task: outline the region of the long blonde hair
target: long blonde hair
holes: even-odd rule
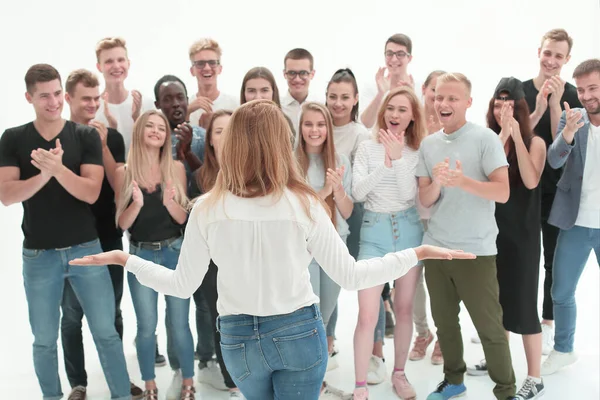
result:
[[[299,143],[296,152],[297,159],[304,177],[307,177],[309,165],[309,159],[306,150],[306,142],[302,133],[302,127],[306,111],[311,111],[318,112],[322,114],[326,122],[327,134],[323,145],[323,149],[320,155],[322,157],[324,166],[324,176],[325,180],[327,168],[336,169],[337,165],[337,160],[335,150],[333,135],[334,134],[333,121],[329,110],[324,106],[316,102],[308,102],[303,105],[299,126]],[[331,219],[334,225],[336,224],[335,202],[332,194],[325,199],[325,201],[331,213]]]
[[[422,105],[412,88],[405,85],[390,91],[383,101],[378,112],[376,123],[374,131],[375,140],[379,143],[379,130],[383,129],[387,130],[385,119],[385,114],[388,104],[392,98],[401,95],[405,96],[411,104],[413,120],[408,125],[405,132],[405,137],[406,145],[414,150],[418,150],[421,142],[427,134],[427,126]]]
[[[127,162],[125,168],[125,175],[116,204],[116,217],[117,225],[120,216],[128,207],[132,198],[133,182],[135,180],[141,188],[152,191],[154,189],[153,184],[148,178],[149,173],[153,162],[150,158],[144,142],[144,133],[147,122],[151,116],[156,115],[163,119],[166,127],[166,134],[165,141],[160,151],[159,159],[159,163],[161,174],[161,188],[164,194],[166,183],[170,181],[176,190],[175,201],[186,209],[188,201],[186,194],[186,190],[176,173],[175,166],[175,162],[172,156],[170,124],[162,112],[154,110],[143,113],[137,120],[133,129],[131,147],[127,156]]]
[[[227,126],[222,134],[221,145],[220,168],[215,184],[202,206],[208,207],[224,197],[227,191],[242,198],[255,198],[273,194],[280,199],[286,188],[297,195],[302,203],[306,213],[310,217],[310,208],[311,198],[319,202],[327,209],[323,202],[302,176],[292,150],[292,144],[290,140],[290,128],[282,112],[276,104],[267,100],[254,100],[240,106],[233,114]]]

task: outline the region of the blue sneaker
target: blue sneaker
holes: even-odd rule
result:
[[[426,400],[447,400],[457,398],[466,395],[466,387],[463,383],[456,385],[450,384],[446,379],[438,385],[437,389],[428,396]]]

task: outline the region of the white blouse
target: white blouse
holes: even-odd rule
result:
[[[210,193],[200,197],[192,209],[186,229],[177,268],[170,270],[136,256],[130,256],[125,266],[141,283],[161,293],[188,299],[201,284],[211,259],[218,267],[218,310],[221,315],[244,314],[258,316],[286,314],[320,301],[311,288],[308,267],[313,257],[331,278],[341,286],[349,290],[358,290],[375,286],[405,275],[418,261],[415,251],[410,249],[367,260],[355,261],[337,232],[325,210],[318,202],[312,200],[308,217],[298,196],[287,189],[279,199],[273,195],[256,198],[241,198],[228,193],[210,207],[202,206]]]

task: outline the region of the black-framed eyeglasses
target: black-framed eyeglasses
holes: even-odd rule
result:
[[[402,51],[392,52],[394,51],[389,50],[384,53],[386,58],[391,59],[395,56],[399,59],[403,59],[409,56],[410,56],[410,54],[406,52]]]
[[[297,77],[298,76],[302,79],[304,80],[307,79],[310,74],[310,71],[303,70],[299,71],[289,70],[284,72],[286,73],[285,74],[288,79],[293,79]]]
[[[199,61],[194,61],[192,62],[193,66],[194,66],[199,69],[203,69],[206,65],[208,65],[212,68],[214,68],[221,64],[219,60],[197,60]]]

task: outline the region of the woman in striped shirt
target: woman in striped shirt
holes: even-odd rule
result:
[[[365,211],[361,232],[359,260],[378,257],[390,251],[397,251],[419,245],[422,241],[423,229],[416,207],[417,183],[415,176],[420,142],[426,134],[426,125],[419,99],[410,87],[402,87],[391,91],[386,97],[379,111],[376,126],[377,131],[372,139],[361,143],[356,155],[353,168],[353,196],[356,201],[365,201]],[[354,340],[356,385],[354,399],[368,399],[367,383],[382,383],[386,372],[382,353],[371,356],[374,339],[376,343],[383,341],[384,327],[379,326],[374,335],[379,313],[383,285],[359,291],[359,315]],[[413,332],[412,312],[415,289],[422,267],[418,266],[402,277],[395,281],[395,312],[397,321],[394,334],[395,354],[395,364],[392,380],[395,392],[403,399],[412,399],[417,395],[405,376],[404,369]]]

